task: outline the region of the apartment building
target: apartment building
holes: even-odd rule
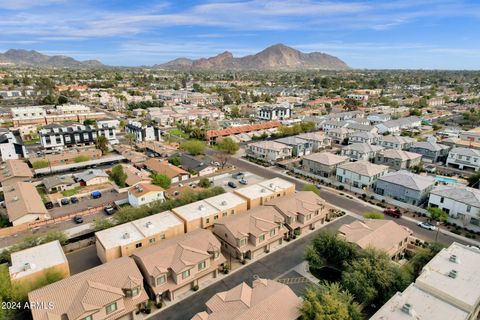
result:
[[[151,298],[157,301],[164,299],[175,300],[175,298],[191,290],[196,286],[201,287],[204,282],[217,277],[220,267],[227,261],[221,252],[221,245],[217,238],[208,230],[198,229],[175,238],[167,240],[155,245],[137,252],[132,256],[143,274]]]
[[[206,320],[210,319],[223,320],[258,319],[294,320],[300,317],[299,309],[302,302],[288,286],[273,280],[259,278],[254,280],[251,288],[244,282],[233,288],[224,292],[220,292],[216,294],[206,302],[207,311],[197,313],[191,320]]]
[[[11,266],[8,268],[11,282],[16,285],[21,285],[27,283],[33,283],[41,279],[49,276],[49,273],[54,273],[64,277],[70,276],[69,264],[59,241],[55,239],[55,241],[50,242],[26,249],[12,253],[11,256]]]
[[[423,142],[417,142],[412,145],[409,151],[416,153],[421,154],[424,161],[426,160],[434,163],[439,162],[444,162],[447,158],[449,151],[449,147],[444,145],[432,142],[425,141]]]
[[[420,206],[427,200],[431,190],[435,187],[436,181],[433,177],[415,174],[405,170],[401,170],[394,172],[388,173],[378,178],[375,184],[375,191],[377,194],[410,204]]]
[[[401,170],[408,169],[412,168],[421,164],[422,155],[411,152],[401,150],[397,149],[386,149],[378,152],[375,159],[375,163],[389,166],[392,170]]]
[[[106,126],[101,127],[99,126],[86,126],[79,123],[72,123],[68,124],[52,124],[44,126],[39,132],[40,142],[43,148],[48,149],[62,149],[68,147],[84,145],[90,145],[94,144],[98,136],[105,136],[110,144],[114,144],[118,143],[116,136],[115,128]]]
[[[231,216],[215,224],[213,230],[214,233],[220,240],[224,249],[233,257],[240,260],[247,259],[255,259],[267,253],[272,249],[279,246],[283,243],[283,238],[288,231],[284,225],[285,219],[273,206],[261,206],[250,210],[242,214]]]
[[[380,136],[379,139],[378,144],[383,147],[387,149],[407,150],[411,148],[412,146],[416,141],[415,139],[409,137],[401,136],[396,136],[389,135],[385,136]]]
[[[112,227],[95,233],[96,241],[96,249],[99,259],[104,263],[122,257],[127,257],[136,251],[162,241],[173,238],[184,233],[184,223],[172,211],[166,211],[130,222]]]
[[[457,168],[461,170],[469,170],[480,171],[480,150],[477,150],[469,148],[457,147],[459,148],[452,148],[449,153],[446,161],[446,165],[452,167]]]
[[[337,155],[327,152],[323,152],[319,153],[314,153],[303,158],[302,161],[302,169],[307,172],[312,173],[321,177],[329,178],[330,177],[335,176],[337,166],[349,162],[349,158],[345,156],[341,156]]]
[[[27,107],[17,107],[11,108],[11,115],[12,119],[17,120],[26,120],[31,119],[44,118],[46,115],[46,110],[44,107],[40,106],[29,106]]]
[[[406,230],[402,226],[391,220],[384,220],[368,219],[364,221],[355,221],[349,224],[344,224],[339,228],[338,233],[339,237],[343,238],[348,242],[354,244],[362,249],[373,248],[386,252],[392,260],[398,260],[402,258],[407,248],[410,233]]]
[[[128,191],[128,201],[130,205],[134,207],[138,207],[149,204],[155,201],[159,201],[163,202],[165,199],[165,192],[163,188],[159,186],[148,183],[139,183],[132,187]]]
[[[456,184],[442,185],[437,187],[430,192],[428,205],[431,207],[436,207],[440,208],[449,214],[450,217],[458,219],[464,223],[465,225],[469,223],[476,226],[480,226],[480,190],[455,183]]]
[[[10,160],[10,159],[14,160],[18,159],[23,158],[27,155],[27,151],[19,139],[11,132],[7,129],[0,129],[0,156],[2,161]]]
[[[331,138],[327,136],[322,132],[311,132],[309,133],[305,133],[297,135],[298,138],[308,141],[312,144],[312,152],[316,152],[320,150],[322,150],[331,146],[332,140]]]
[[[125,127],[125,132],[127,133],[134,134],[136,142],[151,141],[162,141],[161,134],[161,130],[157,127],[145,125],[137,121],[130,120]]]
[[[272,206],[285,218],[285,226],[287,227],[289,235],[293,235],[298,231],[302,234],[314,229],[324,224],[330,217],[330,209],[332,209],[322,198],[313,192],[309,191],[302,191],[283,197],[275,199],[267,203],[266,206]]]
[[[143,277],[133,260],[128,257],[124,257],[93,268],[33,291],[27,295],[31,305],[45,307],[31,308],[33,320],[70,319],[104,320],[111,319],[143,319],[138,311],[145,306],[148,300],[148,296],[143,286]]]
[[[247,156],[267,162],[273,164],[277,162],[291,157],[293,152],[293,147],[274,141],[261,141],[248,144],[246,151]]]
[[[89,160],[97,160],[102,157],[102,153],[99,149],[93,148],[78,148],[76,149],[70,149],[70,150],[57,153],[47,154],[43,156],[37,157],[38,156],[29,157],[28,161],[32,164],[38,161],[47,161],[51,167],[71,164],[78,163],[79,157],[85,158],[85,157]]]
[[[89,107],[81,104],[66,104],[62,105],[57,105],[54,110],[60,114],[81,114],[90,113],[90,111],[91,111]]]
[[[285,196],[291,194],[295,192],[295,186],[294,184],[280,178],[275,178],[273,179],[267,180],[254,185],[252,185],[239,189],[237,189],[233,192],[236,194],[247,200],[247,208],[251,209],[264,204],[271,200],[275,199],[277,197]]]
[[[276,142],[292,147],[292,155],[296,157],[301,157],[309,154],[312,153],[313,149],[313,144],[311,141],[302,139],[297,137],[298,136],[290,136],[292,137],[287,137],[275,140]]]
[[[350,158],[350,160],[355,161],[363,160],[366,161],[373,161],[379,151],[383,150],[383,147],[375,145],[364,143],[355,143],[347,146],[343,147],[341,151],[341,155]]]
[[[388,173],[388,166],[372,164],[371,162],[363,161],[352,162],[343,164],[337,167],[336,172],[337,180],[343,184],[347,186],[364,189],[368,189],[376,182],[378,178]]]

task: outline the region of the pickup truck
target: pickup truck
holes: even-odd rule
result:
[[[383,214],[391,216],[395,218],[400,218],[402,215],[399,209],[387,208],[385,208]]]

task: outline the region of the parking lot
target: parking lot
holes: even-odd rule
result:
[[[241,177],[235,178],[232,175],[235,173],[228,173],[213,177],[210,177],[210,180],[213,180],[213,186],[219,186],[223,187],[226,191],[230,191],[235,190],[228,185],[229,182],[234,182],[237,187],[237,189],[240,188],[263,181],[265,179],[250,172],[242,171],[244,174],[243,179],[248,183],[245,185],[238,182],[242,179]]]

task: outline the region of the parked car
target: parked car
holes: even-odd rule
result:
[[[104,212],[108,215],[111,215],[115,213],[116,212],[116,208],[113,206],[111,205],[109,205],[104,208]]]
[[[246,175],[242,172],[238,172],[233,174],[232,173],[232,177],[236,179],[242,178]]]
[[[400,218],[402,215],[399,209],[387,208],[385,208],[383,214],[391,216],[395,218]]]
[[[75,223],[79,224],[84,222],[83,217],[79,216],[75,216],[73,219]]]
[[[73,205],[73,203],[78,203],[79,201],[77,197],[72,197],[71,196],[70,201]]]
[[[237,184],[236,186],[235,182],[231,181],[229,181],[228,184],[229,187],[233,188],[237,188]]]
[[[69,198],[64,198],[62,199],[61,200],[61,204],[64,205],[68,205],[70,202]]]
[[[100,198],[102,195],[100,191],[94,191],[91,193],[91,197],[94,199]]]
[[[434,231],[438,228],[436,226],[428,222],[421,222],[417,224],[419,227],[429,230]]]
[[[239,180],[239,183],[243,185],[247,185],[248,184],[247,180],[246,180],[242,178],[243,179]]]
[[[47,209],[51,209],[55,206],[54,205],[52,202],[49,202],[45,203],[46,210]]]

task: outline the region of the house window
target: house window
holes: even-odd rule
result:
[[[272,228],[274,229],[271,229],[270,234],[271,237],[275,236],[276,232],[276,228]]]
[[[259,242],[263,242],[265,239],[265,235],[263,234],[259,236]]]
[[[185,279],[189,277],[190,275],[190,270],[185,270],[187,271],[182,272],[182,279]]]
[[[205,269],[206,265],[206,263],[207,262],[203,261],[199,263],[198,266],[198,270],[202,270]]]
[[[162,284],[166,282],[166,275],[162,275],[156,278],[156,284],[157,286]]]
[[[240,247],[245,245],[246,243],[246,239],[240,239],[239,241],[239,245]]]
[[[444,197],[441,197],[440,202],[440,203],[444,203]]]
[[[125,290],[125,293],[127,297],[134,297],[138,295],[140,291],[140,288],[138,287],[133,287],[135,288]]]
[[[155,238],[151,238],[150,240],[149,238],[149,243],[151,244],[155,243]]]
[[[467,212],[471,212],[471,207],[472,206],[468,205],[466,211]]]
[[[117,310],[117,303],[115,302],[106,306],[106,314],[108,314],[112,313]]]
[[[306,220],[310,220],[311,218],[311,214],[309,214],[306,216]]]
[[[142,243],[138,243],[134,246],[137,248],[138,248],[142,247]]]
[[[213,258],[215,259],[219,257],[219,251],[214,251],[213,254]]]
[[[222,215],[223,217],[227,216],[227,212],[223,212]]]
[[[82,319],[80,320],[93,320],[93,319],[92,315],[88,315],[90,316],[85,317]]]
[[[161,234],[160,237],[161,240],[167,239],[166,238],[165,234]]]
[[[218,215],[215,215],[214,218],[214,220],[217,220],[218,219]]]
[[[206,223],[209,223],[209,218],[206,218]]]

